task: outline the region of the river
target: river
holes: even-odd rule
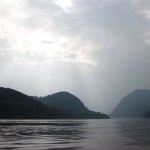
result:
[[[5,150],[48,150],[150,150],[150,119],[103,119],[101,120],[0,120],[0,149]]]

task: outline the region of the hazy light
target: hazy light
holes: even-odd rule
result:
[[[67,12],[69,12],[68,8],[73,6],[72,0],[56,0],[55,3],[62,8]]]
[[[62,90],[69,91],[82,99],[85,105],[101,111],[111,111],[123,96],[134,90],[139,88],[150,89],[150,79],[149,81],[150,71],[149,67],[150,61],[150,13],[149,9],[150,1],[128,0],[122,1],[114,0],[16,0],[12,2],[11,0],[0,0],[0,68],[1,72],[0,77],[0,85],[12,88],[28,94],[47,95]]]

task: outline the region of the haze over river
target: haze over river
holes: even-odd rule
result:
[[[74,150],[150,150],[150,120],[148,119],[103,119],[101,120],[0,120],[0,149],[5,150],[5,149],[14,150]]]

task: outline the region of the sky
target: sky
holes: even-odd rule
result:
[[[61,91],[67,91],[79,97],[85,105],[90,109],[106,113],[110,113],[116,106],[124,96],[137,89],[150,89],[150,0],[12,0],[0,0],[0,86],[12,88],[29,95],[43,96],[52,94]]]

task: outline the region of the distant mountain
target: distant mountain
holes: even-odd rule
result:
[[[42,119],[59,118],[63,118],[64,116],[64,114],[60,111],[55,108],[53,108],[49,107],[38,101],[37,101],[31,97],[30,97],[19,92],[8,88],[2,88],[1,86],[0,91],[0,119]]]
[[[36,99],[30,96],[28,96],[22,93],[12,89],[0,87],[0,119],[68,119],[91,118],[108,118],[108,116],[104,114],[98,113],[88,110],[80,100],[72,95],[68,93],[61,92],[50,96],[48,96],[41,98],[36,98]],[[35,100],[37,99],[41,101],[39,101]],[[48,100],[50,97],[50,101]]]
[[[150,110],[150,90],[136,90],[125,97],[123,98],[116,108],[111,114],[110,116],[113,117],[143,117],[147,115],[148,117]]]
[[[105,114],[97,112],[91,111],[87,108],[84,105],[81,101],[80,99],[73,95],[67,92],[61,92],[51,95],[49,95],[45,97],[35,98],[38,100],[49,106],[54,107],[64,112],[70,116],[67,117],[72,118],[79,118],[77,119],[83,118],[92,119],[109,118],[109,116]]]

